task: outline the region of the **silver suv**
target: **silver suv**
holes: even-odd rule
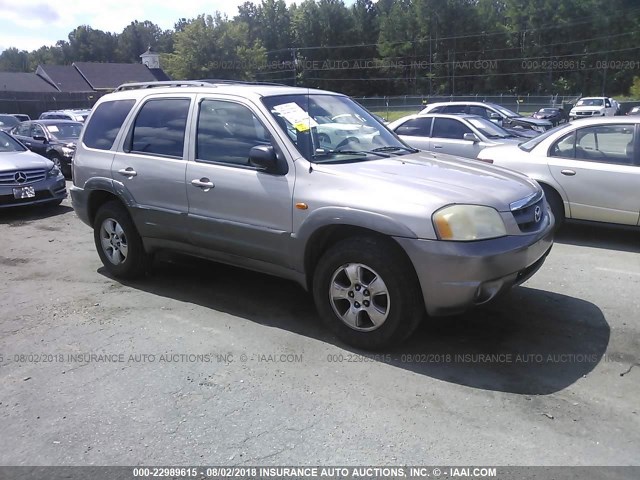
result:
[[[380,348],[404,340],[427,314],[434,315],[452,314],[492,300],[500,293],[526,280],[542,265],[552,245],[553,219],[539,184],[523,175],[470,160],[418,151],[408,146],[363,108],[345,96],[331,92],[272,85],[202,82],[127,84],[99,100],[85,126],[75,154],[71,197],[78,216],[93,229],[97,251],[108,272],[119,278],[144,275],[152,253],[165,248],[294,280],[312,292],[321,317],[342,340],[360,348]]]

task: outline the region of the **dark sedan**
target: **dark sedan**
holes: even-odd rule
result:
[[[17,139],[27,146],[32,151],[48,158],[59,166],[65,176],[70,177],[72,160],[76,148],[76,144],[82,129],[83,124],[75,121],[57,120],[39,120],[23,122],[13,128],[10,133]]]
[[[562,108],[553,107],[551,108],[540,108],[537,112],[533,114],[533,118],[540,119],[544,119],[550,121],[554,127],[555,126],[568,121],[568,116]]]

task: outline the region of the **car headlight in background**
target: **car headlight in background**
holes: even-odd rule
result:
[[[432,218],[434,226],[440,240],[463,241],[467,241],[480,240],[501,237],[506,235],[506,227],[498,211],[491,207],[474,205],[452,205],[443,208],[434,213]]]
[[[71,157],[72,157],[75,152],[75,148],[71,148],[67,146],[64,146],[60,148],[64,156]]]

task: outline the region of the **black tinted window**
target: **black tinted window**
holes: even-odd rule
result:
[[[437,118],[434,125],[432,137],[437,138],[459,139],[462,140],[465,133],[472,133],[472,131],[460,121],[454,119],[442,118]]]
[[[414,136],[421,136],[426,137],[430,136],[431,126],[432,122],[432,118],[430,117],[428,118],[417,118],[409,120],[396,128],[395,133],[399,135]]]
[[[90,148],[105,150],[111,149],[118,133],[126,117],[135,103],[134,100],[121,100],[117,101],[104,102],[97,107],[90,123],[86,127],[83,139],[83,144]]]
[[[247,107],[232,102],[213,100],[205,100],[201,103],[198,120],[196,159],[200,160],[221,162],[237,165],[249,165],[249,153],[252,147],[260,145],[271,145],[270,137],[262,124]]]
[[[469,109],[469,114],[476,115],[480,116],[484,118],[489,118],[489,115],[487,109],[483,107],[477,106],[470,106]]]
[[[133,131],[131,147],[131,151],[178,157],[182,157],[183,153],[186,122],[190,103],[190,99],[160,99],[149,101],[143,105],[136,119]]]
[[[465,113],[466,109],[466,105],[449,105],[451,106],[446,106],[444,109],[444,113],[452,114],[457,113]]]

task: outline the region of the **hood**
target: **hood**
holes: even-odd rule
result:
[[[571,111],[575,112],[580,111],[590,111],[599,110],[603,110],[606,108],[603,106],[576,106],[571,109]]]
[[[25,169],[45,169],[50,170],[53,166],[53,162],[42,156],[29,151],[22,152],[10,152],[0,153],[0,171],[9,171]]]
[[[62,144],[66,145],[69,144],[76,145],[78,141],[78,137],[74,137],[64,138],[56,137],[54,140],[53,138],[51,143]]]
[[[557,113],[535,113],[532,118],[541,119],[546,119],[554,117],[558,115]]]
[[[552,124],[547,120],[530,117],[517,117],[507,119],[513,124],[527,124],[537,126],[548,127]]]
[[[534,181],[519,173],[473,160],[464,159],[450,155],[423,152],[393,158],[351,163],[318,165],[314,167],[315,171],[349,177],[346,181],[383,195],[387,189],[401,189],[405,198],[409,195],[419,202],[421,196],[429,197],[429,203],[436,201],[442,205],[455,204],[471,204],[491,206],[500,211],[509,211],[509,204],[522,199],[538,191],[539,187]],[[490,148],[502,148],[498,146]]]

